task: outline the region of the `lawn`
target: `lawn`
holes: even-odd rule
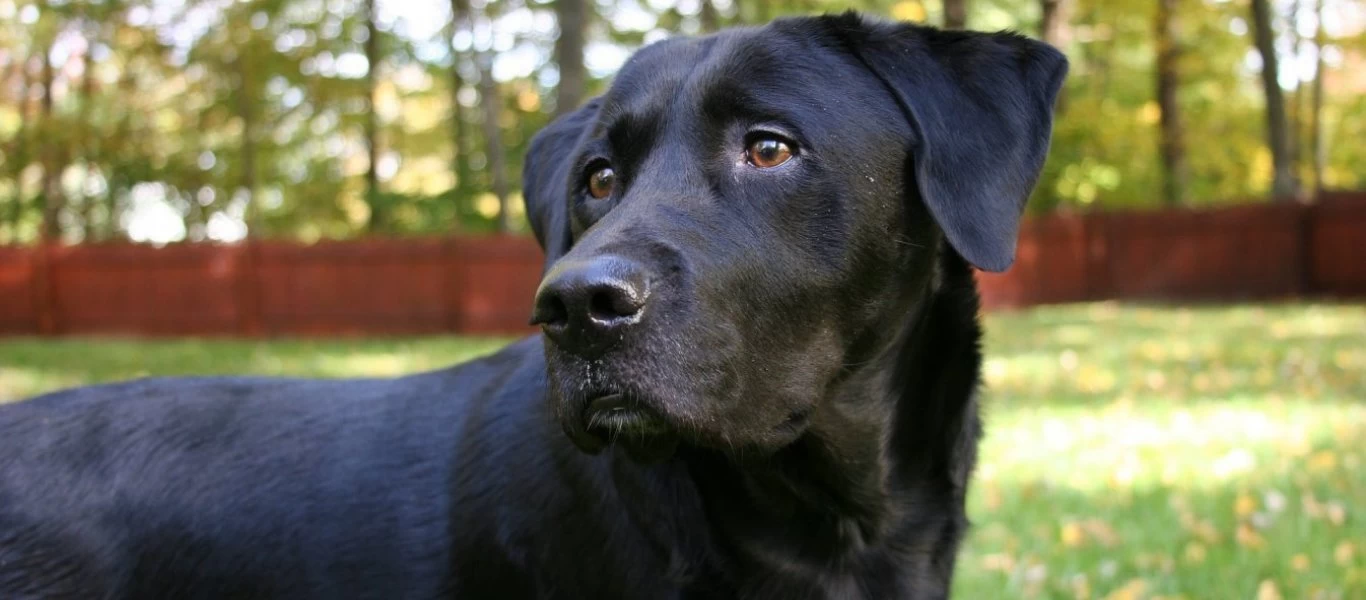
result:
[[[1088,304],[989,315],[986,404],[988,433],[969,508],[975,524],[961,559],[954,595],[961,598],[1117,598],[1366,599],[1366,305],[1287,305],[1181,308]],[[339,341],[173,341],[0,339],[0,402],[64,386],[153,374],[218,373],[279,373],[330,377],[396,374],[437,367],[493,350],[506,340],[431,338]]]

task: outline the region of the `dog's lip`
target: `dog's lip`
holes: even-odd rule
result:
[[[668,429],[666,421],[661,414],[639,399],[626,393],[613,391],[589,397],[580,416],[585,431],[608,441],[614,441],[621,436],[636,437],[660,433]]]
[[[617,392],[609,392],[590,398],[585,408],[585,413],[609,411],[620,411],[629,409],[631,404],[623,393]]]
[[[651,464],[664,460],[673,455],[679,443],[679,435],[670,428],[662,415],[635,397],[619,392],[610,392],[588,398],[582,416],[583,432],[592,439],[595,447],[614,443],[618,445],[635,461],[646,464]]]
[[[656,423],[661,420],[659,415],[644,404],[624,393],[618,392],[607,392],[595,396],[591,396],[586,403],[581,416],[589,430],[600,429],[594,426],[594,422],[610,420],[615,421],[619,424],[635,422],[642,424]]]

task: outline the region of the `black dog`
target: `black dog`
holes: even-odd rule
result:
[[[1015,35],[953,32],[849,16],[798,19],[650,46],[626,63],[607,94],[544,130],[532,144],[526,174],[528,209],[550,265],[534,305],[545,335],[449,370],[389,380],[163,379],[70,390],[0,409],[0,598],[468,598],[513,599],[944,598],[965,524],[964,497],[979,437],[977,298],[970,265],[997,271],[1012,263],[1018,219],[1047,151],[1053,99],[1067,67],[1057,50]]]

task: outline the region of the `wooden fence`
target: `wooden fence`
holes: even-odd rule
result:
[[[451,332],[474,333],[514,333],[528,331],[531,300],[539,280],[543,255],[533,241],[518,237],[346,241],[304,245],[272,241],[229,245],[188,244],[159,247],[125,244],[0,248],[0,334],[289,335],[371,335]]]
[[[158,335],[363,335],[447,333],[525,333],[533,294],[541,273],[542,254],[531,239],[516,237],[329,242],[312,245],[267,241],[231,245],[183,244],[161,248],[127,244],[0,248],[0,335],[125,334]],[[1243,300],[1314,296],[1366,298],[1366,193],[1331,193],[1314,205],[1252,204],[1217,210],[1058,215],[1026,220],[1021,233],[1017,263],[1008,273],[980,275],[985,305],[994,308],[1114,298],[1183,301]]]
[[[1026,220],[1022,227],[1016,263],[1006,274],[979,274],[984,302],[988,307],[1019,307],[1039,304],[1109,299],[1184,301],[1228,301],[1304,297],[1366,297],[1366,192],[1329,192],[1313,204],[1247,204],[1212,210],[1184,210],[1056,215]]]

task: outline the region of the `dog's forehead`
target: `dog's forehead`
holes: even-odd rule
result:
[[[604,99],[603,113],[607,120],[627,115],[651,120],[663,112],[676,111],[681,103],[698,105],[712,95],[732,90],[760,90],[771,96],[810,96],[818,94],[831,79],[831,66],[840,61],[830,50],[812,42],[806,28],[770,26],[758,28],[738,28],[707,36],[671,38],[642,48],[621,68]]]

